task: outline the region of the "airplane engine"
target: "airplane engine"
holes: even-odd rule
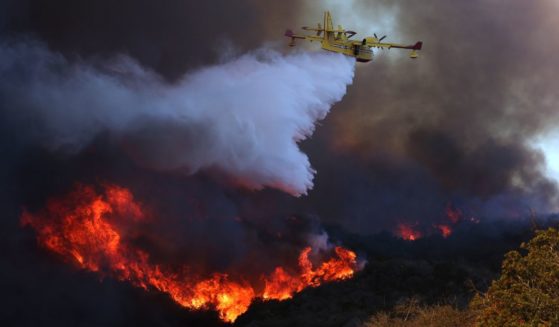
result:
[[[357,56],[358,56],[361,49],[361,46],[359,45],[354,45],[354,55]]]

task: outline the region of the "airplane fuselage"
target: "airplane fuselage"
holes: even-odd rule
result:
[[[422,49],[422,41],[411,45],[405,45],[394,43],[381,42],[386,36],[379,38],[374,33],[374,37],[366,37],[361,40],[350,39],[356,34],[356,32],[344,29],[340,26],[335,30],[330,13],[328,11],[324,13],[324,26],[319,23],[317,27],[303,27],[303,30],[316,32],[314,35],[298,35],[287,29],[284,35],[291,39],[290,46],[295,46],[295,40],[300,39],[312,42],[319,42],[324,50],[343,54],[355,58],[359,62],[370,62],[373,58],[373,48],[387,49],[398,48],[411,50],[410,57],[414,59],[418,57],[417,51]]]
[[[354,42],[341,41],[337,41],[323,40],[321,43],[322,49],[329,51],[340,53],[348,56],[355,57],[358,62],[370,62],[373,58],[373,50],[369,47],[365,45],[358,44],[354,44]]]

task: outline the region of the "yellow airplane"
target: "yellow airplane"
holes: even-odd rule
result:
[[[295,39],[300,39],[312,42],[316,41],[321,43],[322,49],[339,53],[356,58],[360,62],[370,62],[373,58],[373,53],[372,48],[388,49],[395,48],[411,50],[410,58],[414,59],[418,57],[417,51],[422,49],[422,42],[418,42],[413,45],[406,45],[391,43],[382,43],[386,36],[379,38],[374,33],[374,37],[367,37],[360,41],[350,39],[357,33],[353,31],[343,29],[341,25],[335,30],[333,26],[331,13],[327,10],[324,14],[324,28],[319,22],[317,28],[302,27],[303,30],[310,31],[315,31],[316,35],[296,35],[289,29],[285,32],[285,36],[291,38],[290,46],[295,46]]]

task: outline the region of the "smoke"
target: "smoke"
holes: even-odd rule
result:
[[[557,40],[545,41],[558,27],[554,1],[530,2],[513,0],[506,3],[491,1],[450,2],[438,0],[424,2],[355,0],[346,2],[332,1],[334,23],[359,32],[356,38],[372,32],[387,36],[386,41],[408,43],[423,40],[424,47],[416,61],[408,60],[406,51],[378,51],[370,64],[358,65],[352,89],[305,148],[313,160],[314,167],[321,172],[315,180],[315,191],[309,196],[320,217],[360,232],[394,228],[398,220],[419,221],[429,225],[443,215],[444,207],[450,202],[480,218],[502,217],[510,219],[528,216],[531,208],[540,213],[551,213],[557,211],[559,196],[556,180],[548,176],[546,165],[552,165],[555,151],[547,135],[553,135],[559,120],[557,90],[559,84],[553,76],[558,69],[557,60],[553,59],[559,48]],[[533,140],[543,137],[544,146],[533,147]],[[333,194],[339,195],[337,202],[324,201]]]
[[[182,77],[185,71],[212,64],[220,58],[225,44],[232,44],[240,52],[250,51],[260,46],[264,42],[282,39],[282,34],[286,27],[292,25],[292,20],[300,11],[300,1],[287,0],[277,4],[273,2],[262,3],[256,0],[241,0],[233,2],[226,0],[195,1],[169,0],[164,5],[150,1],[118,0],[99,0],[94,2],[66,0],[5,0],[0,3],[0,33],[16,37],[23,33],[30,34],[46,43],[50,49],[58,51],[71,60],[78,56],[89,59],[105,59],[115,55],[124,53],[134,58],[143,66],[153,69],[169,80],[175,80]]]
[[[166,6],[127,0],[80,3],[68,0],[40,1],[6,1],[4,32],[9,35],[22,32],[34,35],[71,62],[108,58],[124,52],[168,81],[180,81],[186,71],[216,63],[225,40],[243,52],[253,50],[265,41],[282,41],[283,29],[318,23],[324,10],[332,11],[335,24],[357,31],[359,37],[369,34],[388,35],[387,41],[407,43],[422,40],[426,44],[417,61],[408,61],[406,52],[377,52],[373,63],[358,65],[354,86],[313,137],[302,145],[319,173],[314,180],[314,191],[302,201],[279,206],[289,213],[309,211],[328,221],[344,224],[354,230],[369,231],[393,227],[398,219],[431,220],[440,215],[449,201],[483,216],[522,216],[529,207],[542,212],[551,212],[557,208],[557,187],[544,168],[552,163],[553,153],[550,146],[533,147],[533,140],[554,132],[557,123],[555,70],[558,43],[549,38],[559,25],[554,14],[557,4],[551,0],[535,3],[516,0],[505,3],[476,0],[457,4],[438,0],[428,2],[340,0],[269,3],[247,0],[232,3],[222,0],[198,2],[171,1]],[[155,135],[137,132],[127,135],[122,150],[148,166],[159,157],[146,155],[147,145]],[[273,195],[266,202],[282,202]],[[208,24],[206,17],[212,17],[212,24]]]
[[[312,135],[317,121],[325,117],[333,104],[342,98],[353,77],[354,61],[344,56],[327,53],[299,53],[283,56],[276,52],[262,50],[247,54],[224,64],[203,68],[189,74],[172,84],[166,83],[155,73],[142,67],[130,58],[121,57],[97,67],[84,62],[72,64],[61,56],[49,51],[38,43],[12,45],[3,44],[0,48],[0,74],[5,77],[0,82],[0,95],[4,108],[4,118],[20,127],[23,136],[52,150],[73,153],[80,151],[101,133],[106,133],[120,145],[124,151],[144,166],[162,171],[179,171],[190,174],[203,170],[216,170],[225,174],[231,181],[252,189],[275,187],[296,196],[304,194],[313,187],[314,172],[308,158],[296,144]]]

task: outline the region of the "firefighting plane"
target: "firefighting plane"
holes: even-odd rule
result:
[[[414,59],[418,57],[417,51],[422,49],[422,42],[418,42],[413,45],[406,45],[382,42],[387,37],[385,36],[379,38],[375,33],[373,37],[367,37],[361,40],[350,40],[357,32],[343,29],[341,25],[334,29],[330,12],[326,11],[324,14],[324,25],[318,24],[316,28],[306,27],[302,27],[303,30],[317,32],[313,35],[299,35],[295,34],[289,29],[285,31],[285,36],[291,38],[290,46],[295,46],[295,39],[300,39],[312,42],[321,42],[322,49],[339,53],[349,56],[355,57],[358,62],[370,62],[373,58],[373,53],[372,48],[388,49],[395,48],[411,50],[410,54],[410,58]]]

